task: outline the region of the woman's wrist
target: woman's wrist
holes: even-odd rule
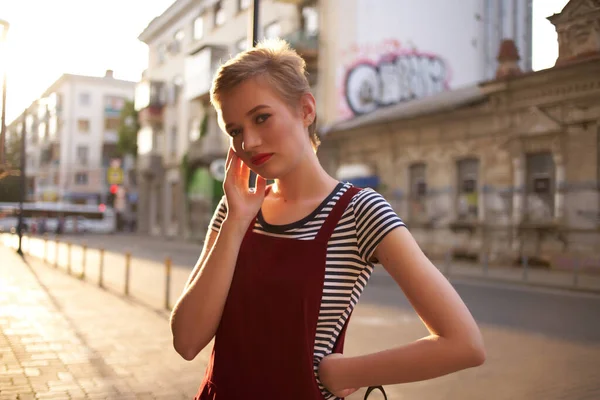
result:
[[[221,228],[221,232],[225,232],[233,234],[242,238],[245,234],[251,221],[248,221],[244,219],[239,219],[228,215],[222,223]]]

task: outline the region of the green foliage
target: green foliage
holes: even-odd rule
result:
[[[120,122],[118,130],[118,137],[117,148],[120,156],[123,156],[127,154],[131,154],[137,157],[137,135],[140,128],[138,120],[138,113],[135,109],[132,101],[127,100],[120,114]]]

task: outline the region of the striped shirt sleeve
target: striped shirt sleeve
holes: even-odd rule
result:
[[[373,254],[378,245],[390,231],[398,227],[406,226],[382,195],[371,189],[364,189],[354,196],[352,202],[356,227],[359,254],[365,263],[378,262],[373,259]]]
[[[217,206],[214,213],[209,225],[212,230],[216,232],[219,232],[222,224],[227,214],[227,209],[226,200],[225,196],[223,196]]]

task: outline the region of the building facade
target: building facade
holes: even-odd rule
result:
[[[600,84],[600,3],[592,0],[571,0],[560,13],[549,18],[558,32],[559,56],[555,67],[537,72],[522,71],[518,66],[519,57],[514,42],[505,40],[498,51],[498,65],[495,79],[385,108],[331,125],[324,135],[320,156],[329,171],[340,178],[372,184],[388,198],[426,252],[433,257],[441,257],[449,252],[455,256],[481,260],[484,256],[493,263],[513,263],[525,256],[555,268],[573,268],[577,259],[581,268],[600,268],[597,250],[600,239]]]
[[[531,70],[532,16],[531,12],[532,0],[468,0],[462,1],[430,0],[419,2],[408,0],[327,0],[319,3],[319,14],[322,20],[320,38],[320,73],[327,76],[318,92],[320,121],[327,124],[369,113],[381,108],[488,80],[494,77],[496,68],[496,55],[502,39],[513,39],[520,51],[519,65],[523,71]]]
[[[221,62],[247,48],[252,0],[197,1],[177,0],[164,13],[153,20],[138,38],[149,47],[149,64],[136,90],[136,101],[141,127],[138,136],[138,188],[139,192],[138,231],[155,235],[182,236],[203,239],[214,207],[222,196],[222,172],[228,144],[227,136],[218,127],[216,114],[209,102],[209,92],[213,76]],[[313,2],[263,0],[259,15],[259,37],[285,37],[308,60],[315,80],[316,73],[317,11]]]
[[[113,71],[108,70],[103,78],[68,74],[64,74],[45,91],[40,98],[35,100],[24,115],[17,117],[7,129],[15,131],[22,129],[23,119],[26,127],[26,150],[28,186],[28,201],[56,201],[85,204],[99,204],[105,201],[108,192],[107,171],[112,160],[118,157],[117,151],[118,131],[120,120],[120,113],[126,100],[133,101],[135,82],[121,80],[113,78]]]

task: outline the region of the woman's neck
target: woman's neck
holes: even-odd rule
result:
[[[284,176],[275,180],[275,184],[272,189],[272,194],[284,200],[284,201],[295,202],[316,198],[320,198],[330,193],[339,182],[329,175],[322,167],[315,153],[311,152],[301,159],[299,163],[288,173]]]

